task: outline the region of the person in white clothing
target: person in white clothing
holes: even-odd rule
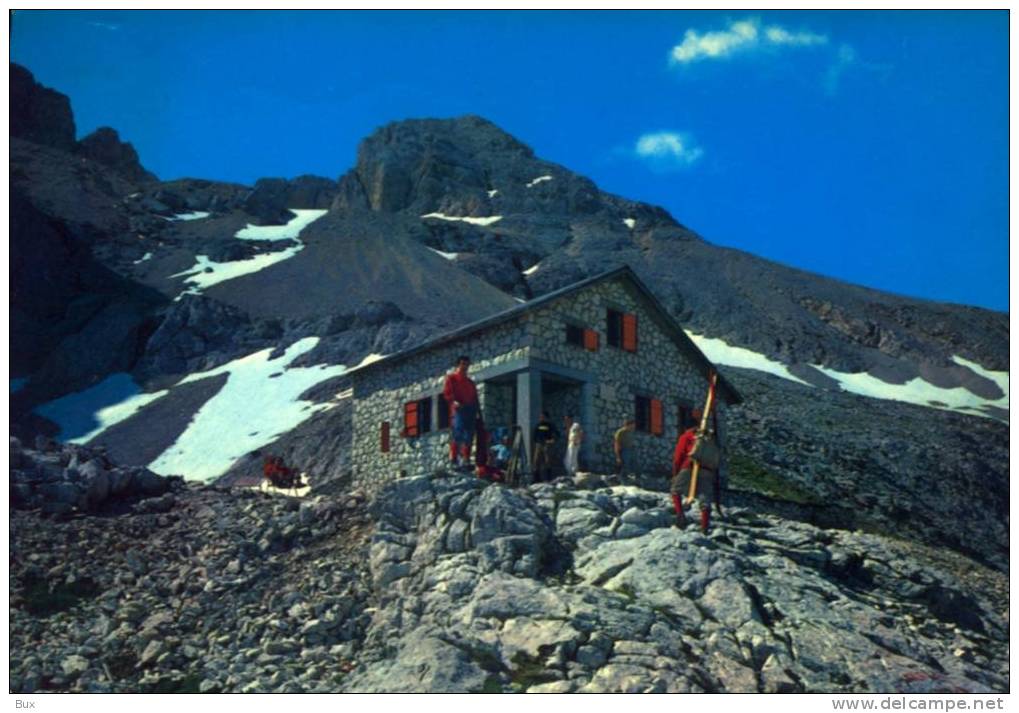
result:
[[[567,474],[572,477],[576,475],[579,467],[578,463],[579,453],[584,434],[579,422],[574,421],[572,416],[566,416],[567,436],[567,448],[564,463]]]

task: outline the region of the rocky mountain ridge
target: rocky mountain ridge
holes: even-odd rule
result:
[[[511,489],[458,474],[392,481],[375,499],[356,492],[301,499],[191,484],[158,499],[128,501],[121,511],[45,518],[36,511],[11,511],[11,686],[13,691],[284,692],[573,692],[991,692],[1008,690],[1007,577],[936,549],[878,536],[816,527],[734,506],[708,533],[672,528],[666,495],[645,479],[621,484],[613,475]],[[22,470],[31,463],[95,463],[104,456],[81,448],[34,451],[12,441],[12,457]]]

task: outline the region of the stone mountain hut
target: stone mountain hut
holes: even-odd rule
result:
[[[713,366],[630,267],[625,266],[563,288],[413,347],[352,370],[353,427],[352,474],[354,482],[369,486],[386,477],[425,475],[448,466],[450,429],[448,405],[442,395],[445,375],[454,369],[457,356],[466,353],[472,361],[470,375],[477,384],[482,415],[489,432],[509,433],[514,425],[522,426],[527,456],[531,456],[531,433],[543,409],[563,436],[563,416],[572,413],[586,431],[580,457],[582,470],[614,472],[613,434],[628,417],[636,420],[636,468],[645,473],[667,473],[678,434],[692,423],[691,410],[703,407]],[[718,380],[716,423],[723,435],[726,406],[740,402],[737,391],[720,376]]]

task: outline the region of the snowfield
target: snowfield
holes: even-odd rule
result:
[[[295,240],[296,244],[281,251],[260,254],[244,260],[224,262],[211,261],[206,255],[195,255],[196,263],[190,268],[170,276],[170,278],[185,277],[184,283],[188,287],[174,300],[179,300],[185,294],[200,294],[202,290],[219,283],[245,275],[260,271],[270,266],[291,258],[303,249],[304,245],[298,237],[304,228],[327,213],[327,210],[311,209],[290,209],[297,215],[285,225],[267,226],[254,226],[250,224],[236,233],[235,237],[244,240]]]
[[[531,188],[540,183],[553,180],[553,176],[549,175],[544,175],[536,178],[526,184],[526,188]]]
[[[502,216],[476,217],[465,217],[449,216],[437,212],[421,215],[422,219],[434,218],[449,221],[459,221],[482,226],[492,225],[502,219]]]
[[[154,253],[151,252],[146,252],[140,259],[133,261],[133,264],[137,264],[136,265],[151,259]]]
[[[996,383],[1005,395],[995,400],[987,399],[977,395],[963,387],[945,388],[937,386],[918,377],[903,384],[895,384],[884,381],[864,372],[856,373],[841,372],[816,364],[809,365],[837,381],[844,391],[873,398],[901,401],[929,407],[961,411],[972,415],[999,418],[984,409],[989,406],[1007,410],[1009,406],[1008,371],[988,371],[980,365],[955,356],[955,362]],[[745,348],[730,345],[720,339],[709,338],[687,331],[688,335],[707,357],[715,364],[758,370],[809,386],[807,382],[793,375],[787,366],[764,355]]]
[[[636,224],[636,220],[632,218],[625,218],[622,222],[626,225],[628,229],[633,230]]]
[[[174,445],[149,464],[150,469],[162,475],[179,474],[188,479],[208,481],[221,475],[240,457],[267,444],[296,427],[317,412],[333,407],[331,403],[317,404],[299,399],[301,394],[316,384],[344,373],[348,369],[344,365],[301,367],[288,367],[295,359],[314,348],[319,341],[317,337],[307,337],[292,344],[281,357],[270,359],[271,349],[265,349],[211,370],[190,375],[178,383],[183,384],[225,373],[229,375],[223,387],[201,407]]]
[[[315,413],[336,406],[336,401],[318,404],[300,399],[300,395],[316,384],[347,372],[345,365],[317,365],[309,367],[291,367],[292,362],[315,347],[319,341],[317,337],[308,337],[291,344],[282,356],[270,360],[271,349],[262,350],[213,369],[189,375],[175,385],[181,385],[221,374],[229,375],[223,387],[200,408],[176,442],[148,465],[151,470],[164,475],[182,475],[189,480],[211,480],[222,474],[240,457],[267,444],[299,425]],[[169,389],[143,394],[128,373],[113,375],[90,389],[68,395],[37,408],[36,412],[60,425],[60,440],[83,444],[169,393]],[[383,358],[378,354],[371,354],[361,364]]]
[[[326,214],[329,210],[319,209],[288,209],[296,216],[284,225],[278,225],[258,226],[250,224],[236,233],[234,237],[245,240],[262,240],[269,241],[278,240],[297,239],[302,230],[316,220]]]
[[[811,365],[837,381],[845,391],[871,397],[905,402],[949,410],[960,410],[968,413],[998,418],[984,411],[984,406],[993,406],[1008,410],[1008,372],[990,372],[971,362],[963,363],[956,355],[955,362],[995,381],[1002,389],[1004,396],[996,400],[987,399],[977,395],[963,387],[945,388],[934,385],[918,377],[901,384],[891,384],[864,372],[856,373],[843,373],[818,365]]]
[[[522,274],[529,276],[533,274],[538,270],[540,265],[540,261],[525,270],[524,270]]]
[[[62,441],[78,444],[84,444],[112,426],[130,417],[143,407],[169,392],[165,390],[144,394],[128,373],[117,373],[111,375],[98,384],[82,391],[71,393],[36,408],[35,412],[56,423],[60,429],[59,436]]]
[[[720,339],[710,338],[687,331],[686,333],[696,345],[713,363],[762,371],[809,386],[810,384],[793,375],[785,365],[764,355],[742,347],[732,346]]]

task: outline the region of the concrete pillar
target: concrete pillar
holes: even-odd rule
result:
[[[522,428],[527,462],[526,470],[530,473],[530,460],[533,453],[532,432],[540,417],[541,405],[541,373],[533,369],[529,369],[518,373],[516,385],[516,402],[517,406],[516,423]]]
[[[579,415],[581,426],[584,431],[584,438],[581,449],[581,460],[589,470],[598,470],[602,464],[594,462],[596,444],[600,443],[601,436],[594,406],[595,394],[595,385],[590,382],[584,382],[581,387],[580,411]]]

